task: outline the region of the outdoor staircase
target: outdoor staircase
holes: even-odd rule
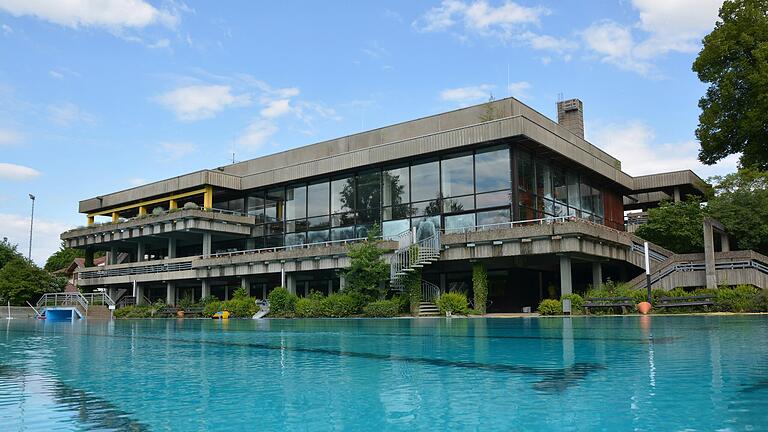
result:
[[[103,318],[107,318],[111,317],[110,307],[114,307],[115,304],[107,294],[102,292],[87,293],[73,292],[62,292],[60,293],[46,293],[38,300],[35,311],[39,317],[48,319],[66,317],[83,319],[87,317]]]
[[[420,317],[435,316],[441,316],[438,307],[434,303],[426,302],[421,302],[419,305],[419,313],[418,313]]]
[[[390,260],[390,284],[392,289],[396,291],[403,291],[405,287],[404,282],[407,275],[416,271],[438,260],[440,256],[440,234],[439,229],[422,236],[414,227],[413,230],[405,231],[398,236],[398,248],[392,256]]]

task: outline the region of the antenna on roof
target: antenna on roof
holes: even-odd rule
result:
[[[559,92],[557,95],[557,100],[558,102],[562,102],[564,100],[564,96],[562,92]]]

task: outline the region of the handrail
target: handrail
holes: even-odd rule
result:
[[[421,291],[421,301],[427,302],[434,303],[439,299],[440,295],[440,290],[439,286],[425,280],[422,280]]]
[[[358,237],[358,238],[309,243],[304,243],[296,245],[281,246],[262,248],[224,252],[198,256],[198,258],[210,258],[227,257],[251,254],[269,253],[274,252],[287,250],[304,249],[316,246],[322,246],[329,247],[338,244],[344,244],[355,243],[368,240],[368,237]]]
[[[192,270],[192,261],[169,263],[162,263],[142,265],[131,267],[127,267],[81,271],[77,272],[78,279],[91,279],[105,277],[133,275],[139,274],[160,273],[174,271]]]
[[[102,304],[100,305],[114,306],[115,304],[114,300],[105,292],[102,291],[100,292],[82,293],[82,296],[88,301],[89,305]]]
[[[574,216],[560,216],[556,217],[551,217],[517,221],[513,221],[491,224],[486,224],[454,228],[444,228],[440,230],[446,234],[452,234],[500,229],[513,228],[517,226],[542,225],[556,223],[560,223],[570,221],[581,221],[592,222],[587,219]]]
[[[59,293],[46,293],[38,300],[37,305],[40,308],[62,306],[80,305],[87,313],[89,304],[86,298],[80,292],[61,292]],[[52,299],[53,305],[49,304]]]

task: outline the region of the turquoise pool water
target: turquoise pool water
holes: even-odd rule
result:
[[[106,322],[54,322],[15,320],[0,323],[0,431],[98,430],[366,430],[637,430],[660,431],[685,430],[768,430],[768,316],[673,316],[669,317],[612,317],[519,319],[251,320],[145,320]]]

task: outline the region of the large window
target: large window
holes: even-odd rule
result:
[[[355,200],[354,193],[354,181],[353,177],[348,177],[346,178],[338,179],[331,181],[331,213],[342,213],[354,211],[354,204]]]
[[[302,218],[306,218],[306,186],[298,186],[294,187],[288,187],[286,190],[286,219],[289,220]]]
[[[439,162],[435,161],[411,166],[411,198],[413,202],[438,199],[440,194],[439,167]]]
[[[325,215],[326,217],[329,213],[329,194],[330,186],[328,182],[312,184],[308,186],[307,200],[308,198],[307,214],[309,217]]]
[[[480,151],[475,156],[475,168],[476,190],[477,193],[494,191],[511,188],[509,153],[509,148],[503,147]]]
[[[398,168],[386,169],[382,172],[383,191],[382,189],[382,204],[384,207],[395,206],[410,202],[410,179],[408,166]]]
[[[441,175],[442,197],[452,197],[473,194],[474,190],[473,156],[471,153],[443,159],[441,167]]]

